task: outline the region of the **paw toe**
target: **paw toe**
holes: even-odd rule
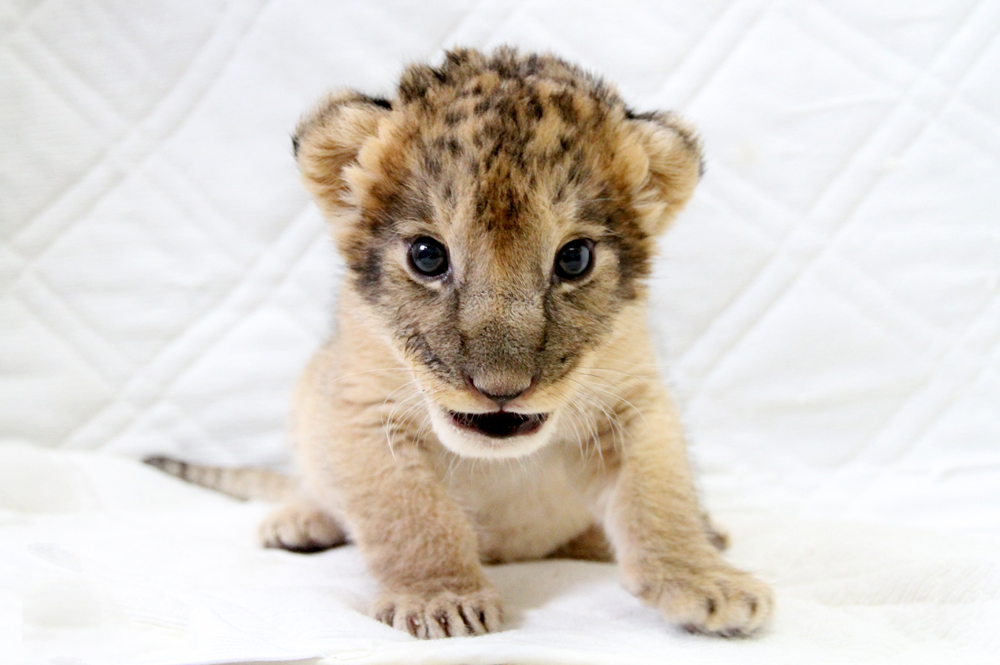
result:
[[[760,628],[771,613],[773,598],[772,592],[766,584],[746,573],[733,569],[706,571],[673,577],[663,583],[657,605],[665,617],[677,623],[690,632],[710,634],[730,637],[750,634]]]
[[[373,615],[379,621],[420,639],[471,636],[499,630],[502,618],[499,597],[491,590],[481,590],[467,594],[458,594],[446,591],[437,593],[428,598],[405,594],[384,596],[376,605]]]

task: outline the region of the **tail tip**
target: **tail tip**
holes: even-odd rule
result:
[[[142,459],[143,463],[156,468],[172,475],[179,475],[184,472],[185,463],[165,456],[148,456]]]

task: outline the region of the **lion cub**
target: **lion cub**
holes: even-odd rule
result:
[[[283,497],[287,503],[261,526],[265,545],[305,552],[355,542],[383,592],[372,610],[377,619],[417,637],[459,636],[495,631],[501,627],[501,602],[481,564],[559,556],[618,560],[624,586],[669,620],[695,631],[732,635],[756,630],[771,613],[772,595],[766,584],[727,563],[718,553],[719,537],[700,513],[675,407],[657,376],[646,318],[646,286],[657,237],[689,199],[700,175],[700,147],[690,128],[672,113],[634,113],[610,85],[553,56],[455,49],[438,68],[416,64],[405,71],[392,101],[349,91],[331,94],[300,122],[292,142],[304,182],[325,215],[349,269],[339,301],[339,332],[310,361],[295,395],[293,441],[302,478],[294,481],[258,471],[219,471],[162,459],[149,460],[168,471],[237,495]]]

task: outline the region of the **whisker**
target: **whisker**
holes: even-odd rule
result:
[[[577,418],[579,415],[579,409],[575,402],[575,394],[567,403],[566,417],[570,426],[573,428],[573,432],[576,438],[577,445],[580,450],[581,456],[581,461],[585,461],[584,446],[580,431],[578,427]]]
[[[385,372],[411,372],[412,370],[408,368],[376,368],[378,369],[373,369],[345,374],[337,376],[332,378],[331,381],[338,381],[345,378],[362,375]]]
[[[601,387],[593,385],[587,385],[589,389],[595,390],[619,400],[634,411],[638,415],[643,419],[644,424],[648,425],[644,415],[641,411],[628,400],[616,393],[614,393]]]
[[[412,379],[394,390],[384,399],[381,406],[383,410],[396,393],[406,388],[415,387],[414,392],[410,395],[401,400],[394,400],[388,413],[381,416],[381,423],[386,435],[387,444],[394,461],[398,463],[395,453],[393,437],[405,422],[411,412],[423,405],[420,401],[409,407],[399,416],[395,415],[397,410],[412,400],[417,400],[426,395],[431,397],[443,391],[437,390],[427,393],[422,391],[416,379]]]
[[[618,415],[612,407],[609,411],[610,405],[606,405],[603,400],[599,399],[594,386],[584,382],[580,382],[579,385],[581,389],[580,396],[586,398],[589,403],[603,414],[606,421],[611,429],[612,440],[611,442],[616,451],[624,451],[626,429],[622,425]],[[616,399],[620,396],[606,391],[600,391]],[[587,395],[583,390],[594,390],[595,394]],[[598,450],[601,452],[603,460],[603,451]]]
[[[574,395],[573,399],[584,421],[583,424],[587,426],[593,444],[592,448],[597,454],[603,470],[605,466],[602,447],[600,443],[600,433],[594,413],[600,406],[593,397],[579,391]],[[585,410],[581,406],[591,407]]]
[[[600,372],[608,374],[617,374],[640,382],[646,385],[650,385],[650,380],[654,381],[658,380],[658,376],[651,375],[643,376],[638,375],[620,370],[592,367],[587,368],[577,368],[576,373],[591,377],[597,379],[601,379],[608,382],[610,378],[596,374],[592,372]]]

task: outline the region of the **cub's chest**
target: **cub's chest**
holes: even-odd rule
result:
[[[527,460],[487,460],[462,458],[443,452],[437,460],[441,479],[456,502],[467,514],[478,536],[480,557],[483,561],[496,562],[537,559],[543,557],[593,525],[594,519],[581,491],[578,471],[560,448],[554,445]]]

